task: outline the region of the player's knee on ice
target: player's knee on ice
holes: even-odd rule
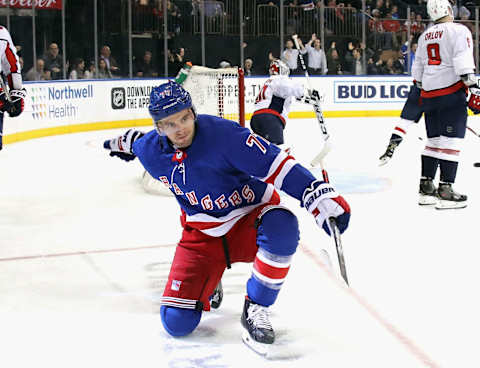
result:
[[[160,312],[162,323],[166,331],[172,336],[177,337],[185,336],[191,333],[198,325],[200,321],[202,312],[195,310],[178,308],[166,306],[161,306]]]
[[[288,256],[295,253],[299,239],[299,230],[298,221],[295,215],[290,211],[282,209],[273,209],[264,214],[261,219],[257,234],[257,242],[258,246],[273,254],[281,256]]]

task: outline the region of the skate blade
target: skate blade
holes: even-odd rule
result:
[[[419,198],[418,204],[422,206],[435,205],[438,203],[438,199],[436,197],[424,195],[420,195]]]
[[[443,200],[439,200],[435,207],[435,208],[439,210],[452,209],[461,209],[467,207],[467,202],[465,201],[459,202]]]
[[[386,164],[390,161],[391,157],[386,157],[384,158],[380,158],[379,161],[379,165],[380,167],[385,165]]]
[[[254,340],[246,330],[244,330],[242,334],[242,339],[245,345],[255,352],[256,353],[264,357],[266,357],[269,351],[272,344],[268,344],[260,343]]]

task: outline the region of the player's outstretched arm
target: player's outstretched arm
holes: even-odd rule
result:
[[[330,222],[328,221],[331,217],[335,219],[337,226],[342,234],[348,227],[350,219],[350,206],[342,196],[337,193],[330,183],[318,180],[314,180],[305,190],[303,194],[302,202],[307,211],[313,215],[318,226],[322,227],[326,231],[328,235],[331,235]]]
[[[119,137],[104,141],[104,148],[110,151],[110,156],[114,156],[118,157],[123,160],[128,161],[135,159],[135,155],[132,150],[133,144],[136,140],[142,137],[145,133],[132,129],[131,129]]]

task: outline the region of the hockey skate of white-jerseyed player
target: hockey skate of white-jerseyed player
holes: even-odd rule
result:
[[[453,12],[449,0],[427,0],[427,11],[431,20],[436,23],[429,28],[419,37],[415,60],[412,67],[412,78],[421,83],[421,94],[425,118],[427,141],[421,157],[420,204],[433,204],[438,209],[462,208],[467,206],[467,196],[454,191],[451,185],[455,182],[462,143],[466,132],[467,114],[466,90],[470,89],[471,95],[468,105],[475,113],[480,112],[479,105],[478,89],[474,72],[473,42],[471,33],[467,27],[453,22]],[[440,170],[440,180],[438,189],[433,182],[438,166]]]
[[[110,150],[110,154],[128,160],[137,157],[148,172],[168,186],[175,196],[181,209],[183,232],[177,247],[161,302],[160,315],[165,330],[172,336],[184,336],[192,333],[200,322],[202,312],[210,310],[210,298],[225,269],[235,262],[253,262],[252,273],[246,284],[246,295],[241,320],[244,330],[243,341],[257,353],[266,354],[269,346],[275,342],[275,334],[268,315],[268,307],[274,303],[286,277],[299,241],[298,223],[294,214],[280,203],[278,188],[296,198],[314,217],[317,224],[330,234],[328,219],[334,217],[341,232],[345,231],[349,223],[350,209],[347,203],[330,184],[318,180],[292,157],[264,139],[235,123],[215,116],[196,114],[189,93],[176,83],[171,81],[152,89],[149,110],[156,128],[148,133],[130,130],[120,137],[105,142],[104,147]]]

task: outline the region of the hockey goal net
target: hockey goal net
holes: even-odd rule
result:
[[[227,68],[213,69],[200,66],[192,66],[187,78],[182,85],[190,94],[192,98],[193,104],[198,114],[207,114],[216,116],[239,123],[241,126],[245,126],[245,97],[244,76],[242,68]],[[153,178],[145,170],[142,180],[143,187],[148,193],[160,195],[171,195],[170,190],[161,182]]]
[[[243,127],[245,123],[244,104],[244,79],[243,70],[239,68],[230,68],[212,69],[200,66],[193,66],[183,86],[191,94],[194,105],[198,113],[218,116],[228,120],[236,121]]]

